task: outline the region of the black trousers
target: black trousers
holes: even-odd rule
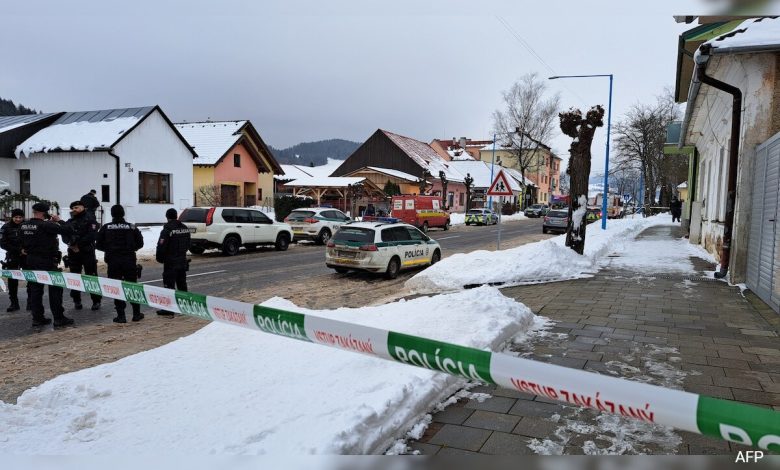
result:
[[[43,296],[45,284],[29,282],[28,286],[29,304],[32,311],[33,320],[40,320],[44,318]],[[48,285],[49,305],[50,309],[55,320],[64,318],[64,309],[62,305],[63,287]],[[52,256],[51,259],[28,254],[26,269],[35,270],[56,271],[57,267]]]
[[[132,282],[137,282],[136,260],[135,256],[129,257],[124,257],[111,256],[111,260],[107,262],[107,274],[109,278]],[[121,315],[125,315],[126,302],[115,298],[114,303],[117,313]],[[140,304],[131,303],[132,309],[134,315],[140,313]]]
[[[9,293],[9,297],[12,304],[18,305],[18,289],[19,281],[15,279],[9,278],[7,282]],[[6,269],[17,270],[22,268],[21,258],[17,257],[8,256],[5,263]]]
[[[84,274],[97,276],[97,264],[96,255],[94,250],[79,250],[79,252],[74,252],[69,247],[68,251],[69,265],[70,272],[73,273],[81,274],[83,269]],[[70,296],[76,304],[81,303],[81,291],[75,290],[70,290]],[[102,298],[100,295],[90,294],[91,300],[95,303],[99,303]]]
[[[164,287],[183,291],[187,291],[186,268],[174,267],[169,264],[164,264],[163,275],[162,273]]]

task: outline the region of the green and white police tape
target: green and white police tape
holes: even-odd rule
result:
[[[59,286],[194,316],[382,358],[542,396],[569,404],[715,437],[780,453],[780,412],[755,406],[563,367],[400,333],[210,296],[93,276],[57,272],[2,270],[2,277]]]

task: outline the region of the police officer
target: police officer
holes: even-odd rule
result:
[[[32,206],[33,213],[32,218],[22,224],[22,239],[23,253],[26,253],[26,268],[31,270],[56,271],[61,254],[58,250],[59,246],[57,235],[71,236],[73,230],[56,215],[49,217],[48,212],[50,207],[47,203],[38,202]],[[43,297],[44,289],[44,284],[30,282],[28,286],[29,300],[33,317],[33,326],[42,326],[51,323],[51,319],[44,317]],[[73,325],[73,320],[64,316],[64,310],[62,303],[63,288],[51,284],[48,288],[49,304],[54,320],[54,327]]]
[[[96,190],[92,189],[86,194],[81,197],[81,201],[83,204],[87,212],[94,218],[96,217],[96,210],[100,207],[100,203],[96,197]]]
[[[81,273],[83,268],[84,274],[97,276],[97,261],[95,253],[95,243],[98,227],[97,222],[93,216],[86,212],[84,205],[81,201],[75,201],[70,204],[71,216],[67,223],[73,229],[73,236],[63,237],[63,241],[68,245],[68,265],[71,273]],[[82,310],[81,294],[79,290],[72,289],[69,294],[73,300],[75,309]],[[90,294],[92,302],[91,310],[95,311],[101,308],[101,296],[94,294]]]
[[[143,247],[143,238],[141,233],[135,225],[126,222],[124,218],[125,214],[124,208],[118,204],[111,207],[112,221],[102,226],[97,235],[96,244],[97,249],[105,252],[105,259],[109,278],[133,282],[137,282],[136,257],[136,251]],[[127,302],[120,300],[114,300],[117,316],[112,320],[116,323],[126,323],[125,308]],[[140,304],[132,303],[133,316],[132,321],[136,322],[141,320],[145,317],[140,311]]]
[[[3,264],[5,269],[23,269],[22,240],[22,233],[21,229],[24,218],[24,212],[20,209],[13,209],[11,213],[11,220],[5,224],[0,229],[0,248],[6,251],[6,258]],[[19,281],[15,279],[8,279],[9,296],[12,304],[5,311],[12,312],[20,310],[18,298],[18,287]]]
[[[176,209],[170,208],[166,212],[167,223],[163,226],[156,249],[156,260],[164,266],[162,275],[164,287],[178,290],[187,291],[186,274],[188,267],[188,261],[186,253],[190,246],[190,232],[187,226],[177,220],[178,215]],[[175,313],[164,310],[158,310],[157,314],[162,316],[173,317]]]

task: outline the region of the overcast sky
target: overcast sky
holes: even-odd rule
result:
[[[548,0],[506,1],[419,0],[369,1],[133,1],[129,10],[118,10],[116,2],[75,0],[27,1],[2,5],[0,96],[43,111],[78,111],[159,104],[173,121],[250,119],[268,143],[280,149],[300,142],[339,137],[362,142],[379,127],[428,142],[435,138],[467,137],[480,140],[491,137],[492,112],[502,104],[501,93],[526,72],[537,72],[541,77],[570,74],[614,74],[613,124],[636,102],[651,102],[667,86],[674,86],[678,34],[696,25],[676,24],[671,15],[693,13],[699,2],[687,0],[645,2]],[[607,104],[609,80],[604,78],[549,81],[550,92],[560,92],[563,108]],[[594,171],[602,170],[606,131],[602,128],[593,144]],[[550,143],[563,158],[567,156],[568,138],[559,135]]]

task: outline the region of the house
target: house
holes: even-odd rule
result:
[[[551,147],[529,138],[534,145],[523,151],[523,158],[526,159],[526,155],[531,155],[531,164],[525,171],[525,177],[532,181],[534,186],[529,191],[530,198],[526,198],[526,205],[535,204],[551,204],[555,196],[560,196],[560,176],[562,159],[553,153]],[[492,142],[480,149],[480,159],[486,162],[497,162],[504,167],[520,171],[520,161],[515,151],[498,145],[494,146]]]
[[[292,194],[291,188],[285,186],[285,184],[300,178],[310,178],[314,176],[314,174],[306,170],[312,168],[310,167],[299,165],[280,164],[283,174],[274,175],[275,187],[274,194],[277,195]]]
[[[11,173],[11,189],[15,192],[30,193],[45,199],[58,202],[61,207],[66,207],[91,189],[95,189],[103,211],[107,211],[113,203],[125,206],[128,220],[138,223],[164,223],[166,209],[189,207],[192,202],[192,160],[196,155],[159,106],[62,113],[51,123],[51,116],[41,118],[47,125],[38,120],[24,124],[15,129],[0,128],[0,139],[6,142],[4,148],[8,149],[8,139],[16,143],[14,159],[2,158],[3,174]],[[29,136],[23,135],[42,126]]]
[[[263,204],[265,197],[272,201],[274,192],[274,175],[284,175],[284,172],[250,121],[246,120],[236,121],[215,121],[176,123],[175,127],[183,136],[197,155],[193,162],[194,205],[216,205],[245,207]]]
[[[479,160],[480,149],[486,145],[492,143],[492,140],[474,140],[463,137],[458,138],[453,137],[451,141],[446,139],[435,139],[431,141],[430,145],[436,153],[446,160],[451,160],[455,155],[459,156],[463,154],[464,159],[469,156],[472,159]]]
[[[455,211],[465,210],[465,193],[464,176],[450,167],[448,160],[436,153],[431,146],[422,141],[379,129],[371,136],[333,172],[331,176],[345,176],[362,169],[364,177],[373,168],[398,171],[416,178],[418,182],[425,177],[429,184],[424,193],[441,196],[446,202],[446,206]],[[386,178],[379,170],[375,179]],[[414,194],[419,194],[419,183],[417,188],[410,188]],[[446,193],[443,197],[443,181],[447,184]],[[439,176],[444,175],[444,181]],[[426,170],[430,175],[425,175]]]
[[[742,20],[727,32],[722,32],[705,41],[696,49],[691,76],[683,76],[684,68],[678,67],[678,80],[681,89],[687,85],[686,106],[679,146],[695,146],[693,169],[688,181],[688,196],[691,201],[690,243],[699,243],[720,261],[721,267],[718,277],[728,276],[731,283],[744,283],[776,311],[780,312],[780,262],[776,250],[780,243],[780,232],[777,228],[780,170],[780,20],[772,18]],[[681,42],[693,33],[689,32],[681,35]]]

